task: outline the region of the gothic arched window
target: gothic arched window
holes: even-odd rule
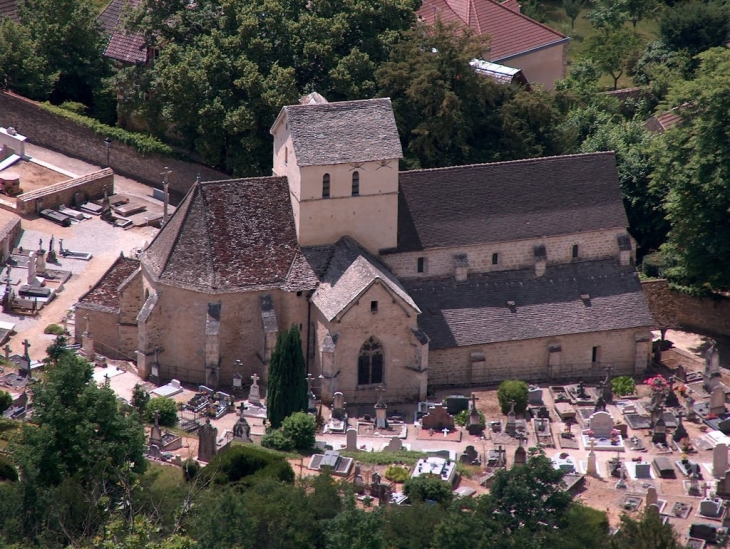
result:
[[[379,341],[371,336],[361,347],[358,359],[358,385],[363,385],[378,384],[383,382],[383,351],[382,346]]]

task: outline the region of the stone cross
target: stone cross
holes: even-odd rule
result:
[[[5,353],[5,359],[8,360],[11,352],[12,352],[12,350],[9,345],[7,343],[3,349]]]
[[[476,396],[476,393],[472,393],[471,396],[471,401],[472,409],[476,409],[476,401],[480,399]]]
[[[163,214],[163,224],[167,221],[168,215],[169,193],[169,174],[173,173],[166,165],[161,174],[163,177],[163,189],[164,193]]]
[[[49,244],[49,250],[52,254],[54,251],[54,235],[52,235]]]
[[[444,435],[444,437],[447,437],[449,433],[450,432],[448,428],[444,428],[443,430],[442,428],[442,431]]]
[[[39,239],[39,251],[43,251],[43,239],[41,239],[43,238]]]
[[[510,414],[514,415],[515,413],[514,408],[516,403],[514,400],[510,400],[511,409],[510,410],[509,414]]]
[[[246,408],[245,405],[246,404],[242,401],[238,407],[238,409],[240,412],[240,417],[242,417],[244,416],[244,412]]]
[[[311,393],[312,393],[312,385],[314,381],[315,378],[313,377],[311,373],[308,373],[306,379],[308,387],[308,392]]]
[[[155,363],[159,363],[159,352],[162,350],[158,347],[160,346],[155,346],[154,351],[154,361]],[[88,329],[88,314],[87,316],[87,331]]]
[[[22,344],[23,344],[24,348],[24,356],[28,358],[29,358],[29,353],[28,349],[32,346],[31,345],[28,339],[25,339]]]
[[[259,377],[255,372],[251,377],[251,378],[253,382],[252,386],[258,386],[258,384],[257,383],[260,378]]]
[[[59,252],[62,254],[60,255],[64,255],[63,243],[63,239],[59,239]]]

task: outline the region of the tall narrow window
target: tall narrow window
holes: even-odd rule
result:
[[[371,313],[377,313],[378,311],[378,301],[371,301],[370,307],[371,311]]]
[[[417,260],[417,272],[420,273],[424,273],[425,271],[425,258],[423,257],[418,257]]]
[[[371,337],[362,345],[358,359],[358,384],[363,385],[378,384],[383,382],[383,354],[382,345],[375,338]]]
[[[288,147],[285,147],[285,165],[288,166]]]
[[[499,254],[497,253],[493,253],[492,256],[492,265],[498,265],[499,259]]]
[[[577,244],[576,244],[572,246],[572,257],[573,259],[577,259],[579,255],[579,248]]]
[[[600,347],[596,346],[595,345],[592,349],[592,363],[595,363],[599,362],[600,356]]]
[[[360,180],[359,176],[359,172],[355,171],[352,175],[352,196],[359,196],[359,184]]]
[[[322,199],[326,199],[330,198],[330,176],[327,172],[327,174],[324,174],[323,178],[322,187]]]

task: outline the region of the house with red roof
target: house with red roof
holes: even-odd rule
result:
[[[431,25],[438,19],[446,23],[453,22],[470,27],[481,35],[487,35],[492,39],[487,61],[498,64],[520,69],[529,82],[542,84],[548,89],[552,89],[556,80],[564,78],[566,74],[566,57],[569,38],[557,31],[522,14],[516,0],[508,0],[502,3],[491,0],[424,0],[418,13],[420,20]]]

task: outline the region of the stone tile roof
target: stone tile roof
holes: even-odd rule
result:
[[[650,328],[654,323],[634,267],[621,267],[613,260],[548,266],[544,276],[536,278],[532,269],[498,272],[470,276],[466,282],[457,283],[450,279],[406,282],[405,287],[423,312],[418,319],[418,325],[431,339],[430,349],[439,349],[583,333],[635,328]],[[588,294],[589,299],[583,301],[582,295]]]
[[[103,32],[110,35],[109,41],[104,52],[104,56],[126,63],[144,63],[147,59],[147,54],[144,37],[140,34],[126,34],[120,22],[127,6],[135,7],[139,4],[139,0],[112,0],[98,16],[97,21],[102,28]]]
[[[101,278],[96,285],[79,299],[78,307],[109,312],[119,312],[120,286],[140,268],[140,260],[120,256],[112,265]]]
[[[17,10],[16,11],[17,0],[0,0],[0,19],[7,17],[14,21],[18,21]]]
[[[653,116],[645,121],[645,127],[650,131],[661,133],[673,127],[682,121],[682,117],[678,109],[674,109],[657,116]]]
[[[604,229],[625,229],[628,225],[620,191],[614,153],[602,152],[457,167],[400,172],[400,183],[397,251],[416,251],[424,249],[521,240]]]
[[[312,301],[324,315],[327,319],[331,321],[373,284],[380,282],[392,293],[396,295],[411,307],[416,313],[421,312],[395,276],[371,254],[363,248],[352,237],[344,236],[331,249],[331,253],[319,286],[312,296]],[[322,253],[324,247],[315,247],[314,252],[318,254]],[[323,269],[321,264],[317,269]],[[307,254],[306,247],[303,253]]]
[[[501,4],[492,0],[424,0],[418,14],[421,19],[428,24],[432,24],[439,18],[444,22],[454,22],[473,28],[479,35],[487,35],[491,37],[489,60],[499,62],[535,50],[566,42],[568,38],[557,31],[530,18],[516,10],[512,4]]]
[[[285,106],[282,112],[286,114],[288,124],[292,137],[297,164],[301,166],[323,165],[402,158],[402,150],[390,100],[389,98],[329,103],[311,103],[300,105]]]
[[[298,246],[286,177],[255,178],[195,183],[178,208],[144,253],[142,261],[146,268],[166,284],[213,293],[219,292],[265,290],[278,288],[293,291],[314,289],[317,278]]]

